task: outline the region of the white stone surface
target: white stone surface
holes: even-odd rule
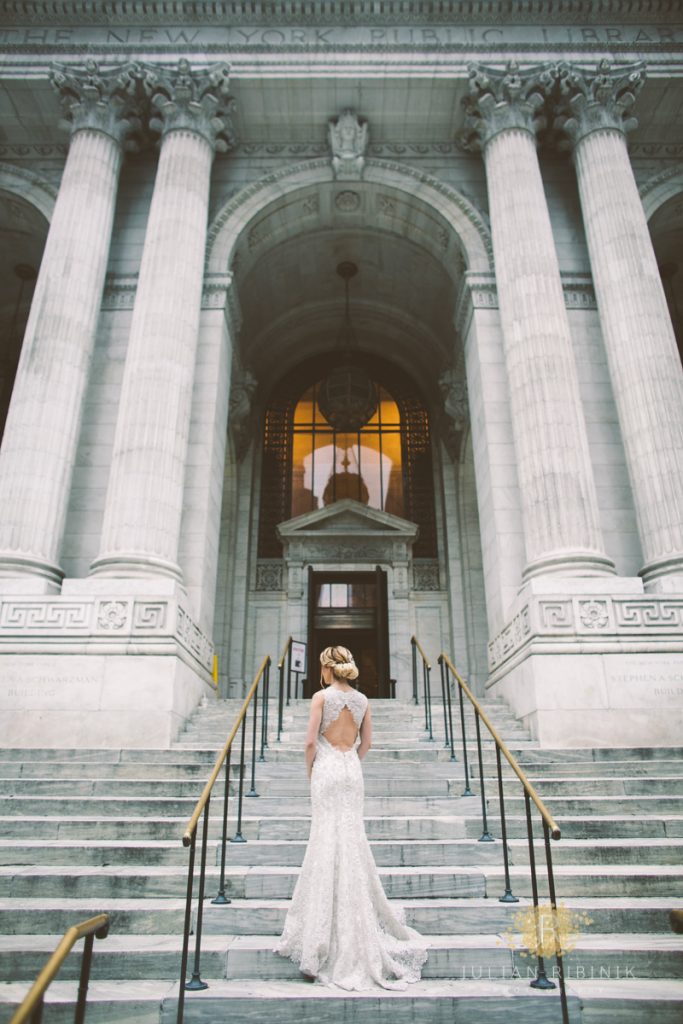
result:
[[[0,686],[0,743],[6,747],[60,747],[87,748],[166,747],[175,739],[186,718],[203,696],[214,692],[207,683],[177,656],[136,655],[132,652],[124,655],[70,655],[2,654],[3,671]]]
[[[36,593],[53,591],[60,578],[59,560],[86,386],[104,281],[121,158],[120,141],[102,131],[83,129],[73,135],[35,290],[0,455],[0,573],[4,576],[28,575],[34,580]]]
[[[212,150],[204,136],[187,131],[176,131],[164,136],[145,242],[124,375],[100,550],[92,570],[109,575],[181,574],[177,565],[184,482],[201,297],[203,256]]]
[[[589,575],[611,572],[611,563],[604,553],[593,477],[557,257],[532,131],[515,126],[495,132],[484,147],[497,285],[505,349],[527,560],[526,575],[542,572]]]
[[[579,119],[574,157],[585,226],[603,333],[638,518],[647,579],[676,576],[675,588],[683,591],[683,372],[653,247],[629,158],[624,134],[620,126],[595,128],[591,121]]]
[[[517,716],[531,731],[542,747],[610,747],[679,746],[683,728],[683,654],[654,652],[633,656],[628,653],[602,654],[576,653],[538,654],[532,653],[488,688],[487,695],[502,697],[514,710]]]

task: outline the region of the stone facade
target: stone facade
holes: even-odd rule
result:
[[[431,11],[400,2],[305,4],[175,4],[172,25],[164,5],[2,4],[3,135],[0,150],[1,311],[7,340],[0,367],[8,410],[0,455],[0,632],[2,741],[41,746],[167,743],[211,684],[214,652],[218,655],[220,693],[239,695],[265,653],[275,657],[289,633],[306,636],[305,567],[388,570],[391,671],[401,698],[410,695],[409,637],[415,632],[432,658],[446,649],[479,692],[502,696],[546,745],[674,743],[683,719],[683,380],[677,300],[683,265],[683,134],[672,116],[683,30],[671,21],[670,4],[625,4],[618,26],[584,5],[578,15],[549,1],[533,11],[516,0],[482,10],[452,0]],[[303,360],[332,351],[343,311],[335,267],[341,259],[359,265],[353,312],[362,351],[407,373],[421,393],[431,424],[436,550],[430,557],[412,556],[411,522],[377,513],[350,542],[338,515],[281,525],[282,559],[259,553],[264,415],[279,382]],[[41,264],[30,296],[16,266]]]

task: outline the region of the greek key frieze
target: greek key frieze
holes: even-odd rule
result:
[[[137,630],[148,632],[156,630],[163,631],[166,627],[168,619],[168,603],[165,601],[136,601],[134,607],[132,627],[134,631]]]
[[[642,600],[614,600],[614,610],[617,630],[650,629],[669,632],[678,631],[683,628],[683,599],[672,599]]]
[[[177,636],[181,642],[206,668],[211,669],[213,656],[213,645],[209,639],[186,612],[179,605],[177,619]]]
[[[529,603],[488,645],[490,670],[494,670],[515,653],[530,639],[540,644],[551,644],[558,641],[583,643],[589,640],[597,645],[598,652],[601,639],[608,643],[623,638],[633,642],[640,639],[650,645],[658,640],[676,638],[683,644],[683,598],[660,596],[628,597],[601,595],[566,598],[532,598]]]
[[[9,633],[31,633],[37,631],[55,633],[71,631],[83,632],[88,630],[91,624],[93,607],[91,602],[58,602],[47,600],[37,600],[33,601],[3,601],[0,610],[0,629]]]

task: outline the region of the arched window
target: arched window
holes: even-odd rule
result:
[[[295,406],[293,417],[291,500],[290,512],[292,516],[322,508],[344,498],[350,498],[377,509],[404,516],[400,410],[397,403],[385,388],[378,386],[379,403],[371,419],[357,432],[341,433],[333,429],[323,415],[318,401],[320,381],[306,390]]]
[[[322,413],[319,402],[320,387],[327,368],[324,360],[316,359],[295,370],[278,385],[265,415],[258,554],[260,558],[281,558],[281,549],[276,532],[278,522],[322,508],[347,497],[417,523],[421,529],[413,551],[417,557],[436,557],[436,538],[431,447],[427,412],[411,381],[398,371],[368,357],[362,362],[375,384],[380,400],[370,420],[357,432],[342,433],[333,429]]]

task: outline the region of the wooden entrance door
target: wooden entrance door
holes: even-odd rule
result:
[[[358,689],[370,698],[386,697],[390,696],[389,673],[389,642],[387,604],[387,573],[377,566],[375,571],[366,572],[320,571],[309,570],[308,639],[310,657],[306,695],[310,695],[320,685],[319,655],[326,647],[342,645],[352,651],[359,669]]]

